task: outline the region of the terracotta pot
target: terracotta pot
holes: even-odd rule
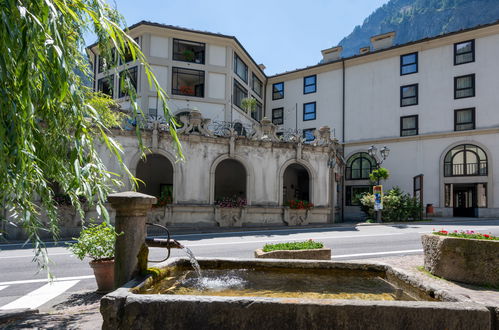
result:
[[[89,263],[93,270],[96,280],[98,288],[97,292],[105,293],[110,292],[114,290],[114,259],[110,260],[102,260],[92,261]]]

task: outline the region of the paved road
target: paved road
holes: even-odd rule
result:
[[[325,228],[283,229],[239,232],[176,235],[175,238],[188,247],[199,257],[234,257],[249,258],[253,257],[253,251],[267,243],[312,239],[320,241],[333,249],[333,260],[349,260],[423,253],[420,238],[421,234],[444,228],[448,230],[472,230],[499,235],[499,220],[474,220],[466,221],[419,223],[411,223],[395,225],[379,225],[363,226],[347,225]],[[96,286],[87,260],[81,262],[75,258],[59,242],[59,246],[48,247],[49,254],[52,261],[51,271],[57,278],[56,282],[48,285],[45,272],[37,272],[37,265],[31,261],[33,254],[32,250],[18,245],[0,245],[0,309],[28,307],[46,310],[65,299],[72,293],[84,290],[94,290]],[[165,251],[161,249],[152,249],[150,259],[159,260],[164,256]],[[172,251],[172,256],[184,256],[183,251]]]

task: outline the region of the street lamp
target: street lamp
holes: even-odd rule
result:
[[[379,169],[384,160],[386,160],[389,155],[390,151],[390,149],[386,146],[382,147],[379,151],[379,154],[377,149],[373,144],[372,146],[368,148],[368,154],[375,160],[376,164],[376,169]],[[377,214],[377,222],[381,224],[381,209],[377,209],[379,210],[376,210]],[[377,178],[377,184],[379,187],[380,180],[379,175]]]

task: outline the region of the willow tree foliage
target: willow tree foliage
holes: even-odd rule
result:
[[[126,53],[141,63],[147,75],[150,85],[155,87],[179,154],[181,153],[175,131],[174,121],[166,105],[166,95],[159,85],[139,47],[123,30],[124,23],[119,14],[102,0],[0,0],[1,7],[0,22],[0,201],[4,210],[3,225],[16,225],[24,230],[35,247],[35,259],[42,268],[47,265],[48,259],[40,234],[41,230],[49,231],[56,239],[59,231],[56,204],[54,200],[54,183],[67,195],[72,205],[83,215],[82,201],[92,204],[103,217],[108,218],[104,203],[113,186],[127,179],[110,172],[106,168],[97,151],[97,144],[105,145],[110,153],[117,158],[129,180],[134,178],[123,164],[120,146],[113,139],[110,129],[117,121],[110,106],[112,102],[83,85],[79,72],[91,77],[90,67],[85,55],[84,35],[90,33],[97,35],[99,49],[110,64],[115,56],[124,59]],[[133,87],[125,82],[132,109],[130,116],[137,118],[144,115],[136,102]],[[137,125],[137,136],[140,142],[140,132]]]

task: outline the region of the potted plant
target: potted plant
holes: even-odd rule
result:
[[[195,59],[195,54],[192,50],[188,49],[187,49],[182,52],[182,54],[183,56],[186,61],[193,62]]]
[[[256,109],[257,102],[255,98],[251,97],[247,97],[249,98],[243,98],[241,101],[241,107],[245,110],[251,113],[255,111]]]
[[[111,292],[114,288],[114,267],[115,245],[117,234],[113,226],[105,222],[98,225],[94,224],[83,228],[78,238],[73,238],[77,242],[68,244],[68,248],[78,259],[82,260],[86,257],[93,259],[89,263],[93,270],[95,275],[98,288],[98,292]]]
[[[267,244],[261,249],[255,250],[255,257],[258,258],[292,259],[326,260],[331,260],[331,248],[324,248],[324,244],[321,242],[317,242],[311,239],[301,242],[291,242],[272,244]]]

